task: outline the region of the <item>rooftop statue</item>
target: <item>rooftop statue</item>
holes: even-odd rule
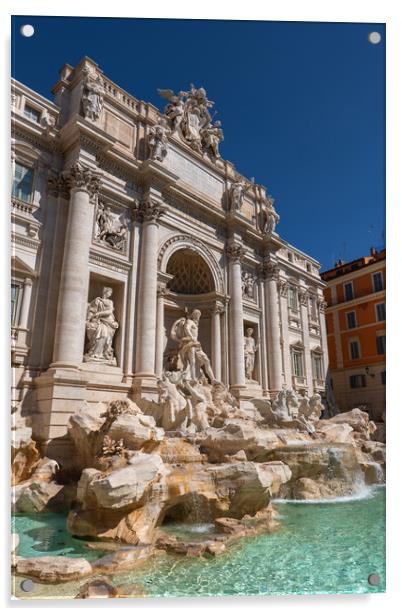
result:
[[[103,102],[105,91],[100,75],[93,76],[87,71],[85,77],[82,98],[82,104],[84,117],[93,121],[98,119],[101,113],[103,106]]]
[[[156,160],[162,162],[167,154],[168,135],[170,131],[168,127],[168,122],[166,118],[162,117],[158,123],[150,129],[148,137],[149,151],[149,155],[152,160]]]
[[[259,219],[259,224],[261,232],[265,235],[271,235],[275,230],[276,224],[279,222],[280,218],[275,209],[273,205],[275,200],[272,197],[268,196],[264,201],[261,207]]]
[[[233,214],[241,210],[243,204],[244,196],[247,190],[252,186],[252,182],[249,182],[240,177],[238,177],[231,185],[228,191],[229,203],[229,211]]]
[[[219,144],[223,139],[223,132],[219,121],[212,123],[212,118],[209,109],[215,104],[207,99],[205,88],[196,88],[192,83],[189,91],[181,91],[176,95],[171,89],[158,89],[158,92],[161,96],[169,101],[165,109],[165,116],[169,123],[169,127],[173,133],[177,132],[184,141],[190,145],[193,149],[201,154],[208,154],[212,159],[216,160],[220,158],[219,149]]]

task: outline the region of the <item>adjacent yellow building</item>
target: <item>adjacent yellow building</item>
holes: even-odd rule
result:
[[[345,411],[358,406],[368,411],[372,419],[379,422],[385,415],[385,386],[386,378],[385,355],[386,326],[385,289],[386,251],[371,249],[371,254],[347,263],[339,261],[334,268],[322,273],[321,276],[328,286],[324,293],[327,304],[326,317],[330,374],[336,401],[340,410]]]

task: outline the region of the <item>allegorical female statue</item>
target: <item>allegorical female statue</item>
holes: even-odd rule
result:
[[[110,299],[113,292],[110,287],[104,287],[102,293],[102,297],[97,297],[88,304],[86,319],[86,334],[88,339],[88,343],[84,361],[106,363],[112,365],[116,365],[116,360],[113,349],[112,344],[115,333],[119,326],[114,315],[114,305],[112,300]]]
[[[244,349],[245,371],[246,381],[252,382],[255,363],[255,355],[258,348],[258,343],[255,342],[253,335],[254,331],[253,328],[247,328],[246,332],[246,336],[244,338]]]

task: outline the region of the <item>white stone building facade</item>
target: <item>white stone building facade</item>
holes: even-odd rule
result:
[[[328,360],[324,312],[325,306],[318,262],[283,240],[275,230],[279,218],[264,188],[238,174],[233,164],[219,157],[219,143],[223,136],[219,123],[212,124],[208,110],[212,105],[201,88],[176,95],[167,90],[161,94],[170,100],[164,113],[129,94],[107,78],[93,61],[86,57],[75,68],[65,65],[53,90],[53,103],[16,81],[12,85],[12,330],[13,402],[21,402],[23,413],[32,415],[34,436],[50,456],[52,447],[64,447],[69,416],[86,404],[118,398],[158,398],[157,381],[165,369],[174,369],[175,355],[171,327],[187,310],[200,309],[199,339],[210,360],[216,381],[223,382],[245,407],[249,398],[274,395],[284,387],[324,394]],[[255,342],[252,361],[245,370],[245,336],[248,329]],[[96,314],[92,331],[87,305],[107,307],[102,317]],[[108,355],[93,350],[108,337]]]

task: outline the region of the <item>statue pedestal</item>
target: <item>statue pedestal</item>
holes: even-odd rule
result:
[[[123,383],[123,373],[121,368],[102,364],[83,363],[78,366],[59,365],[54,364],[44,373],[35,379],[35,387],[38,411],[33,417],[33,430],[34,438],[40,445],[42,453],[64,465],[72,464],[73,448],[67,432],[70,417],[81,410],[85,403],[94,405],[100,402],[107,404],[110,400],[127,398],[130,390],[130,385]]]
[[[159,394],[157,384],[157,377],[154,375],[147,375],[135,374],[132,385],[133,398],[136,403],[143,398],[148,398],[146,399],[157,401]]]
[[[263,396],[263,390],[261,385],[257,382],[247,382],[245,386],[241,389],[239,397],[240,409],[247,409],[254,408],[248,401],[253,398],[258,398]]]

